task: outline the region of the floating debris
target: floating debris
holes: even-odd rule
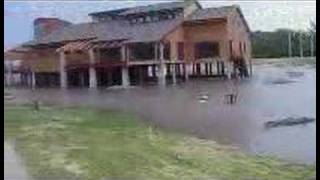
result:
[[[131,89],[136,88],[136,86],[131,86],[125,87],[121,85],[115,85],[113,86],[108,87],[105,89],[112,90],[116,90]]]
[[[304,75],[304,72],[303,72],[289,71],[287,72],[286,72],[290,78],[298,78]]]
[[[209,96],[206,94],[202,94],[198,96],[198,102],[203,103],[204,103],[208,102]]]
[[[304,124],[310,123],[315,121],[315,118],[311,118],[305,117],[296,118],[288,117],[290,118],[286,118],[278,121],[269,121],[265,123],[265,127],[268,128],[272,128],[282,126],[290,126]]]
[[[232,104],[236,103],[237,99],[237,94],[227,94],[226,96],[225,94],[226,103],[228,104]]]
[[[277,85],[278,84],[279,85],[291,83],[295,83],[296,81],[291,80],[282,78],[277,78],[279,79],[273,79],[265,81],[266,84],[271,84],[275,85],[273,84]]]

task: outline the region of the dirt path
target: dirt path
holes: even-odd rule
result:
[[[13,145],[7,142],[4,142],[4,180],[29,180],[31,179],[27,174],[26,170],[22,164],[19,157],[18,156],[14,150],[14,149]]]

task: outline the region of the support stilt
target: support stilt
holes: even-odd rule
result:
[[[95,58],[93,49],[89,49],[89,57],[90,61],[89,74],[89,87],[92,88],[97,88],[97,79],[96,70],[94,66],[93,66],[95,62]]]
[[[67,88],[67,73],[65,69],[66,61],[65,53],[62,50],[60,53],[60,88],[63,89]]]
[[[173,85],[176,85],[177,81],[176,76],[176,64],[173,64],[171,65],[172,69],[172,77]]]

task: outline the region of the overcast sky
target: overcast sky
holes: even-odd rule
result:
[[[31,39],[33,35],[33,29],[32,24],[34,19],[38,17],[56,17],[76,23],[89,21],[87,14],[91,12],[108,10],[118,8],[152,4],[164,1],[158,0],[133,0],[129,1],[119,0],[111,0],[107,1],[92,1],[88,2],[82,1],[75,2],[52,1],[37,1],[5,1],[4,6],[4,45],[6,49],[14,46],[19,43],[27,41]],[[287,1],[273,0],[275,1],[247,1],[243,0],[237,1],[228,1],[200,0],[200,4],[204,7],[215,7],[236,4],[240,5],[244,15],[252,31],[258,30],[271,31],[280,28],[289,28],[299,30],[308,28],[310,19],[315,20],[316,18],[316,0],[302,1],[295,0]]]

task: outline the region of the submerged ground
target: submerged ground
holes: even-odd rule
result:
[[[18,149],[22,155],[26,155],[25,150],[31,148],[27,157],[32,157],[27,167],[33,167],[39,159],[32,160],[34,156],[51,165],[42,164],[40,169],[36,166],[31,170],[32,174],[56,176],[63,172],[67,175],[71,172],[70,176],[77,172],[82,176],[93,178],[116,176],[125,169],[130,169],[125,177],[136,177],[144,174],[155,179],[186,179],[183,177],[213,177],[217,179],[244,179],[254,177],[261,179],[306,179],[314,175],[316,154],[315,131],[315,123],[290,127],[285,127],[270,129],[264,129],[264,123],[268,121],[291,117],[303,117],[316,118],[315,107],[315,59],[276,59],[274,60],[256,60],[254,67],[254,77],[237,82],[208,79],[193,81],[174,87],[159,89],[155,87],[136,88],[127,90],[108,90],[104,89],[96,91],[74,89],[65,91],[50,89],[43,89],[34,91],[24,90],[9,90],[17,98],[13,101],[20,103],[29,103],[36,98],[45,104],[51,104],[71,106],[88,106],[103,109],[114,109],[118,111],[99,111],[83,108],[66,109],[62,111],[52,107],[38,113],[31,111],[30,107],[8,106],[5,110],[5,125],[8,131],[15,129],[12,134],[8,133],[6,137],[16,140]],[[238,102],[233,105],[227,105],[224,98],[225,94],[232,91],[238,93]],[[280,161],[254,155],[271,155],[286,160]],[[225,146],[217,144],[210,140],[240,148],[240,150],[231,150]],[[14,132],[31,139],[30,141],[16,136]],[[206,101],[199,101],[202,96],[209,97]],[[292,163],[307,164],[298,167]],[[53,165],[64,164],[60,169]],[[181,133],[191,135],[198,138],[192,138]],[[23,124],[21,119],[30,119]],[[133,166],[122,165],[123,161]],[[45,149],[42,153],[34,149]],[[132,129],[127,132],[123,126]],[[53,152],[57,152],[52,157],[48,156]],[[117,123],[114,127],[107,123]],[[243,154],[244,150],[252,155]],[[176,133],[167,133],[168,129]],[[105,121],[96,117],[104,117]],[[127,122],[134,123],[127,126]],[[118,139],[114,143],[111,139]],[[51,158],[58,160],[51,162]],[[58,120],[51,119],[56,116]],[[155,128],[150,128],[146,123]],[[95,161],[100,161],[94,166]],[[52,169],[57,171],[53,174]],[[86,171],[95,166],[92,170]],[[40,132],[40,134],[30,132]],[[66,147],[61,147],[69,143]]]

